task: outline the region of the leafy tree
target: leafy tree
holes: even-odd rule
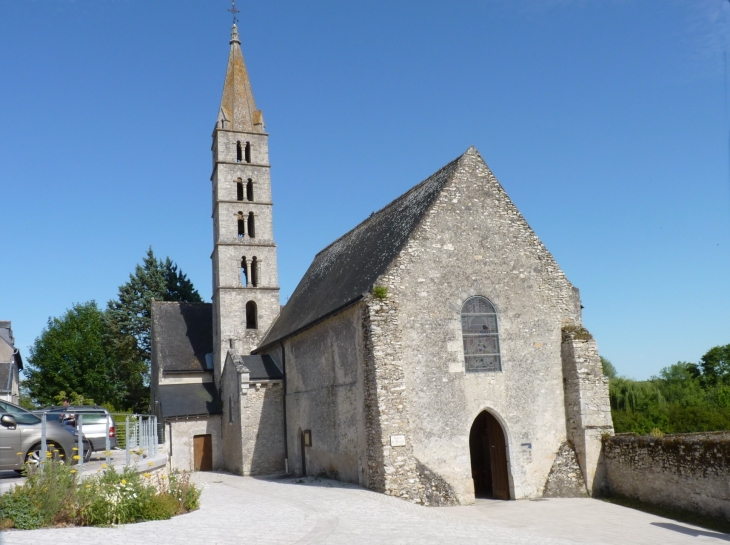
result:
[[[730,385],[730,344],[722,346],[717,346],[710,349],[707,353],[702,356],[699,366],[701,370],[703,379],[706,384],[710,386],[722,385],[723,384]]]
[[[44,405],[65,401],[78,402],[93,400],[100,404],[120,410],[147,411],[149,402],[150,312],[152,300],[201,302],[200,296],[186,276],[170,259],[158,260],[150,247],[142,264],[137,266],[129,281],[119,288],[118,299],[109,302],[106,311],[101,311],[93,301],[75,305],[60,318],[50,318],[47,326],[31,348],[24,386],[28,393],[27,406],[36,401]]]
[[[645,434],[655,432],[673,433],[730,430],[730,345],[713,347],[702,358],[699,364],[680,362],[661,370],[659,376],[646,381],[637,381],[624,377],[614,377],[610,379],[609,390],[614,426],[617,432],[631,432]]]
[[[608,359],[601,356],[600,359],[602,366],[603,374],[610,379],[612,378],[616,378],[617,372],[614,366]]]
[[[189,279],[168,257],[163,261],[157,259],[150,247],[142,263],[136,267],[128,282],[119,287],[118,299],[108,302],[108,314],[114,328],[121,336],[133,339],[133,350],[136,350],[138,358],[148,363],[150,359],[150,344],[151,304],[152,300],[190,302],[202,302],[201,297]],[[121,339],[117,342],[126,342]]]
[[[103,315],[94,301],[75,305],[60,318],[49,318],[47,325],[30,350],[28,361],[28,367],[24,372],[27,378],[24,383],[32,398],[44,405],[54,404],[60,391],[99,400],[119,402],[118,384],[113,378],[117,362],[113,354],[104,342],[105,327]]]

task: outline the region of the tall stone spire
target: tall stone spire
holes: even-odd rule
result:
[[[228,64],[221,103],[216,127],[228,130],[265,133],[262,111],[257,109],[241,49],[237,26],[234,22],[231,33],[230,50]]]
[[[274,242],[268,136],[264,129],[261,111],[257,110],[243,58],[237,28],[234,22],[230,44],[230,51],[222,99],[212,144],[213,164],[212,181],[214,247],[212,257],[213,274],[214,356],[214,379],[219,385],[228,355],[249,355],[280,312],[276,246]]]

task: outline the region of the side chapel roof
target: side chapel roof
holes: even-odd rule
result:
[[[448,181],[452,178],[462,158],[470,154],[479,154],[472,146],[466,153],[454,160],[377,212],[318,253],[286,305],[256,351],[261,350],[313,324],[361,299],[371,288],[373,284],[398,254],[424,215]]]

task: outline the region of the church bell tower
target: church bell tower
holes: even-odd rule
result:
[[[279,295],[276,248],[273,234],[272,205],[268,148],[268,135],[265,131],[262,111],[257,109],[241,49],[237,25],[233,24],[230,45],[230,51],[221,104],[212,138],[213,171],[212,175],[214,243],[212,258],[213,274],[213,321],[215,382],[219,383],[228,350],[232,350],[241,355],[248,355],[258,344],[279,313]]]

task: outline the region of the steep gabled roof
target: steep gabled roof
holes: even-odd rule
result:
[[[201,372],[209,370],[206,360],[206,355],[213,352],[212,304],[208,303],[164,302],[153,301],[152,306],[152,314],[153,354],[158,366],[164,373],[175,372]]]
[[[437,196],[456,171],[462,155],[395,200],[318,253],[278,318],[259,346],[258,351],[309,326],[358,300],[371,289],[373,284],[397,255]]]

